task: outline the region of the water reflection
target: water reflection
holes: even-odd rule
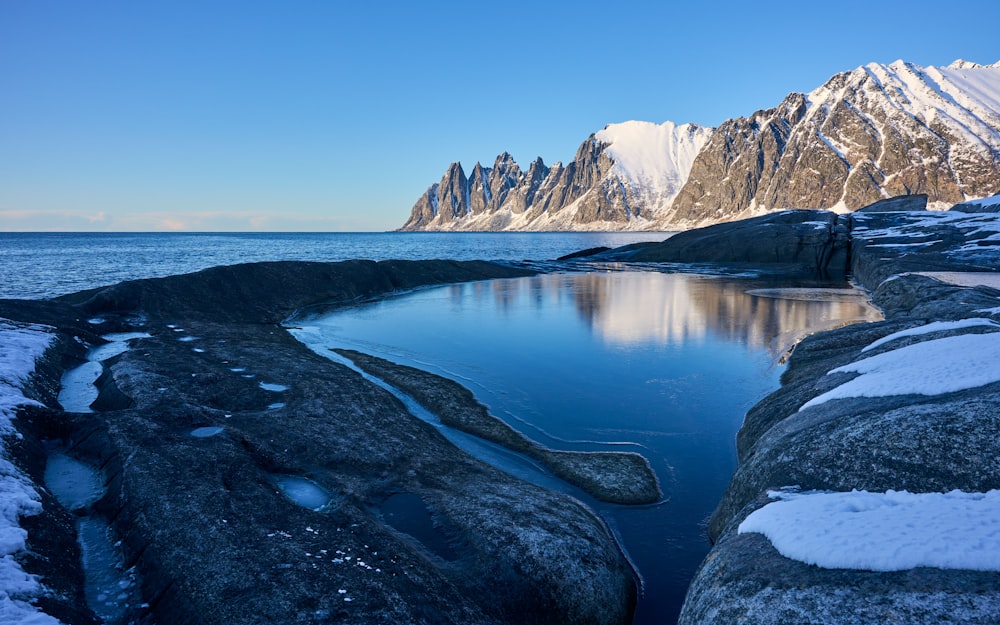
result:
[[[701,342],[708,336],[767,350],[777,358],[803,334],[853,322],[877,320],[880,316],[860,291],[846,288],[766,288],[771,282],[739,280],[714,276],[644,272],[580,274],[547,274],[521,280],[503,280],[457,285],[448,288],[453,311],[461,311],[470,299],[481,305],[491,303],[497,312],[508,315],[523,307],[538,310],[571,302],[583,322],[605,343],[625,346],[652,343],[662,345]]]

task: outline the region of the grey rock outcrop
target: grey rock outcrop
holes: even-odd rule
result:
[[[795,210],[781,212],[740,221],[724,223],[681,232],[659,243],[639,244],[593,255],[592,259],[601,260],[641,262],[719,263],[732,266],[769,267],[789,272],[843,278],[848,270],[847,246],[848,240],[848,222],[846,216],[839,216],[829,211]]]
[[[866,206],[859,208],[857,212],[898,212],[921,211],[926,210],[927,206],[928,198],[927,194],[915,194],[890,198],[878,201]]]
[[[872,292],[873,301],[884,310],[886,321],[845,327],[806,338],[797,346],[782,377],[782,387],[750,410],[736,440],[740,465],[711,520],[709,531],[716,543],[690,586],[680,620],[681,625],[711,623],[786,624],[806,622],[838,625],[877,622],[920,623],[994,623],[1000,613],[1000,573],[921,567],[897,572],[821,568],[783,557],[762,534],[738,532],[739,524],[757,509],[769,504],[768,491],[793,486],[805,491],[906,490],[913,492],[982,492],[1000,488],[1000,469],[993,460],[1000,455],[1000,443],[994,434],[1000,426],[1000,382],[936,394],[908,394],[845,398],[805,407],[806,402],[850,380],[851,373],[831,373],[835,368],[914,344],[964,335],[997,332],[997,326],[981,322],[901,335],[888,344],[873,346],[876,340],[935,321],[1000,316],[1000,290],[992,287],[1000,261],[1000,247],[989,235],[1000,227],[995,216],[918,212],[875,212],[850,215],[853,277]]]
[[[468,179],[459,163],[453,163],[439,183],[432,185],[416,203],[401,230],[574,230],[655,228],[686,175],[690,160],[711,134],[712,130],[691,124],[678,126],[668,123],[659,126],[637,122],[611,125],[582,142],[569,164],[556,163],[550,168],[537,158],[524,173],[506,152],[499,156],[491,169],[477,163]],[[659,151],[654,172],[631,172],[625,163],[636,146],[636,135],[647,131],[653,144],[644,149]]]
[[[811,94],[790,94],[779,107],[723,123],[694,163],[689,179],[673,204],[676,224],[694,224],[731,218],[746,210],[802,207],[855,209],[892,195],[926,194],[936,207],[995,193],[1000,183],[1000,114],[962,94],[961,72],[997,72],[999,68],[925,68],[899,61],[888,66],[872,64],[837,75]]]
[[[972,200],[956,204],[950,210],[969,213],[993,213],[1000,212],[1000,196],[994,196],[986,198]]]

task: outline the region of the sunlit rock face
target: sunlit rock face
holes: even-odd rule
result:
[[[671,202],[683,185],[696,155],[712,135],[712,129],[696,125],[631,121],[619,124],[610,124],[581,143],[571,161],[547,167],[539,157],[524,172],[507,152],[499,155],[491,168],[477,163],[468,177],[460,163],[452,163],[439,183],[432,185],[416,203],[401,230],[629,230],[658,229]]]
[[[696,225],[728,218],[747,211],[789,208],[821,208],[852,211],[886,197],[910,194],[927,194],[932,208],[944,208],[965,199],[993,195],[1000,184],[1000,119],[995,105],[1000,98],[1000,64],[986,67],[957,63],[945,68],[925,67],[899,61],[889,65],[871,64],[836,75],[810,94],[792,93],[777,107],[723,123],[693,165],[690,177],[673,204],[673,223]]]
[[[611,124],[584,140],[570,163],[546,167],[539,158],[524,173],[506,152],[498,156],[492,168],[477,164],[468,178],[459,163],[451,164],[439,183],[432,185],[416,203],[402,230],[679,230],[787,208],[823,208],[845,213],[896,195],[926,194],[931,208],[939,209],[969,199],[994,195],[1000,186],[1000,63],[987,66],[958,61],[947,67],[925,67],[898,61],[888,65],[873,63],[838,74],[810,93],[791,93],[775,107],[725,121],[716,129],[689,124],[630,122]]]

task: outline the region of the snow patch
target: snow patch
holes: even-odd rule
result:
[[[1000,333],[951,336],[910,345],[836,368],[828,373],[857,372],[861,375],[805,403],[799,411],[836,399],[858,397],[881,397],[913,394],[930,396],[969,389],[1000,381]]]
[[[993,288],[1000,289],[1000,273],[994,272],[916,272],[917,274],[933,278],[942,282],[959,286],[971,287],[980,286],[987,286]]]
[[[16,559],[17,554],[26,549],[27,532],[19,526],[19,517],[39,514],[42,509],[39,496],[29,478],[9,460],[4,438],[18,435],[12,423],[18,406],[38,404],[22,394],[21,388],[35,369],[35,361],[42,356],[53,340],[52,328],[0,319],[0,616],[4,622],[37,625],[59,624],[58,620],[39,611],[30,601],[45,591],[36,576],[25,573]]]
[[[612,172],[629,187],[630,191],[640,199],[640,205],[646,210],[655,212],[669,205],[687,180],[695,158],[711,137],[713,129],[691,124],[678,125],[668,121],[658,125],[650,122],[629,121],[609,125],[594,135],[598,141],[607,145],[605,152],[613,160]]]
[[[903,337],[924,335],[929,333],[941,331],[987,326],[1000,328],[1000,325],[990,319],[980,318],[969,318],[956,321],[945,321],[933,322],[917,327],[904,330],[891,334],[879,339],[865,347],[861,351],[866,352],[887,343]]]
[[[768,492],[769,497],[777,500],[751,513],[739,526],[738,533],[760,533],[765,535],[779,553],[788,558],[825,568],[837,568],[876,571],[899,571],[922,567],[1000,572],[1000,489],[983,493],[968,493],[956,490],[948,493],[913,493],[891,490],[884,493],[862,491],[842,492]]]

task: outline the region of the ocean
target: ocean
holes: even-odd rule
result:
[[[158,277],[192,272],[214,266],[263,261],[293,260],[304,261],[337,261],[353,259],[387,260],[392,259],[420,260],[424,259],[495,260],[511,262],[552,260],[568,253],[597,246],[615,247],[641,241],[658,241],[669,237],[670,233],[654,232],[626,233],[388,233],[0,233],[0,298],[38,299],[47,298],[133,279]]]

